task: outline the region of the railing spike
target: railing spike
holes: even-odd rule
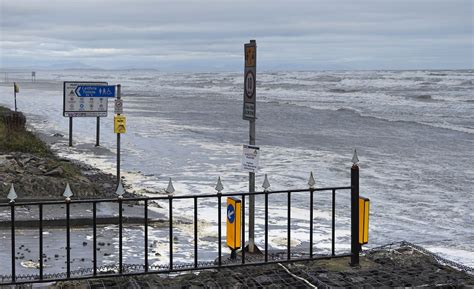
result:
[[[14,202],[17,197],[17,195],[15,191],[13,183],[12,182],[11,187],[7,196],[8,199],[10,199],[10,202]]]
[[[215,189],[217,191],[219,192],[217,193],[221,193],[224,188],[222,184],[220,176],[219,175]]]
[[[164,191],[169,194],[173,194],[175,191],[175,189],[172,183],[172,179],[170,178],[169,177],[169,181],[167,189]]]
[[[116,190],[115,194],[118,195],[119,198],[123,197],[123,195],[125,192],[125,190],[124,189],[121,181],[120,180]]]
[[[356,149],[354,149],[354,153],[352,159],[352,163],[355,165],[357,165],[359,161]]]
[[[311,170],[309,179],[308,184],[310,188],[314,188],[315,184],[316,184],[315,180],[313,176],[313,172]]]
[[[63,192],[63,196],[66,198],[67,201],[70,200],[70,199],[73,195],[73,193],[68,182],[67,183],[64,193]]]
[[[262,186],[264,189],[264,191],[267,191],[270,186],[271,186],[268,179],[267,174],[265,174],[265,176],[264,181]]]

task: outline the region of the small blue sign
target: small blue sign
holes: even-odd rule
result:
[[[231,204],[230,203],[227,207],[227,217],[228,221],[232,224],[234,222],[235,218],[235,210],[233,205]]]
[[[79,97],[108,97],[112,98],[115,97],[115,86],[78,86],[75,90],[76,95]]]

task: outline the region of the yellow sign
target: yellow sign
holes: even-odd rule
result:
[[[248,67],[255,67],[256,65],[256,57],[255,53],[256,51],[256,47],[254,46],[247,46],[245,49],[245,66]]]
[[[115,115],[114,120],[114,133],[119,134],[119,133],[121,134],[126,133],[126,117],[123,115]]]
[[[235,250],[241,247],[241,200],[232,197],[228,197],[227,200],[227,246],[234,250]]]
[[[369,214],[370,200],[366,198],[362,197],[359,197],[359,244],[363,245],[368,243],[369,219]]]
[[[19,86],[15,81],[14,86],[14,91],[15,93],[19,93]]]

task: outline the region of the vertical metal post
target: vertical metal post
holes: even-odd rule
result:
[[[72,147],[73,143],[72,145],[73,133],[73,117],[69,117],[69,146]]]
[[[96,134],[96,142],[95,146],[97,147],[100,146],[100,117],[97,117]]]
[[[221,194],[219,191],[218,196],[218,263],[219,267],[221,266],[222,262],[221,257],[222,259],[222,248],[221,244],[222,234],[221,217],[222,213],[221,204]]]
[[[120,148],[121,134],[119,133],[117,133],[117,184],[119,184],[121,178],[120,177]],[[117,99],[121,99],[121,86],[119,83],[117,86]]]
[[[245,195],[242,195],[241,212],[242,210],[242,222],[241,220],[242,226],[242,264],[245,264]]]
[[[144,204],[144,247],[145,267],[145,272],[148,272],[149,263],[148,262],[148,199],[145,199]]]
[[[66,201],[66,240],[67,238],[66,252],[67,278],[70,278],[70,202],[68,201]]]
[[[169,239],[170,237],[169,244],[169,249],[170,253],[169,260],[169,270],[172,271],[173,269],[173,226],[172,207],[172,202],[173,200],[171,195],[169,198]]]
[[[334,188],[332,191],[332,229],[331,233],[332,247],[331,245],[332,251],[332,255],[335,256],[335,205],[336,191]]]
[[[97,213],[97,204],[94,200],[93,205],[93,275],[96,276],[97,274],[97,219],[96,221]]]
[[[287,213],[287,259],[290,260],[291,258],[291,193],[292,192],[288,191],[288,197],[287,202],[288,206]]]
[[[313,208],[314,191],[311,187],[310,192],[310,249],[309,247],[310,258],[314,257],[313,256]]]
[[[17,110],[17,105],[16,90],[16,82],[14,82],[14,88],[13,86],[14,90],[14,103],[15,113]]]
[[[268,192],[265,192],[265,262],[268,262]]]
[[[359,246],[358,242],[359,232],[359,201],[358,203],[359,195],[359,168],[357,164],[354,164],[351,168],[351,266],[359,266]]]
[[[123,207],[123,203],[122,198],[119,197],[119,274],[122,275],[123,271],[123,211],[122,213]]]
[[[251,194],[253,195],[249,195],[249,252],[253,253],[255,249],[255,195]],[[256,125],[255,120],[249,120],[249,145],[255,145],[256,129]],[[249,172],[249,192],[254,194],[255,190],[255,172]]]
[[[198,264],[198,218],[197,197],[194,197],[194,267],[197,268]]]
[[[12,278],[12,282],[15,282],[16,280],[15,251],[15,211],[14,207],[15,205],[14,201],[10,201],[11,209],[11,266]]]
[[[43,204],[40,203],[39,206],[39,276],[41,281],[43,278]]]

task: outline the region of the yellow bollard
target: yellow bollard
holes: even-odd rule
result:
[[[369,219],[369,212],[370,202],[369,198],[359,197],[359,245],[363,245],[368,243]]]

